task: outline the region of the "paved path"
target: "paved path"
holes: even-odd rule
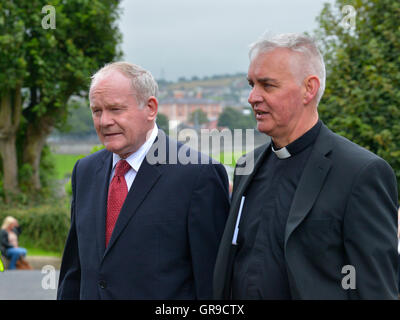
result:
[[[47,273],[42,273],[41,270],[5,270],[4,272],[0,272],[0,300],[56,300],[56,290],[58,283],[59,271],[52,272],[52,270],[47,270]],[[47,290],[43,287],[49,288]]]

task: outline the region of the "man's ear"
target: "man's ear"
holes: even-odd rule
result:
[[[320,82],[318,77],[315,75],[311,75],[307,77],[306,77],[304,81],[304,85],[303,104],[305,105],[309,104],[316,96],[320,86]]]
[[[158,101],[156,97],[152,96],[148,98],[147,103],[145,107],[146,108],[148,109],[148,113],[147,117],[149,121],[154,121],[156,118],[158,110]]]

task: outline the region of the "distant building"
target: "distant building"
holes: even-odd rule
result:
[[[209,121],[211,122],[216,121],[223,110],[223,104],[209,99],[202,98],[201,91],[197,93],[196,97],[184,97],[183,91],[176,91],[173,98],[166,98],[160,101],[158,112],[168,117],[170,123],[169,124],[171,129],[175,129],[179,125],[183,123],[188,124],[189,123],[190,115],[195,111],[200,109],[206,114]]]

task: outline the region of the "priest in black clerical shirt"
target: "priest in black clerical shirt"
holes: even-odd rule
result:
[[[248,80],[252,90],[248,98],[256,116],[258,130],[270,136],[271,143],[260,147],[244,157],[235,170],[231,209],[220,247],[214,273],[214,297],[218,299],[397,299],[398,292],[397,225],[397,183],[393,170],[383,159],[329,130],[319,119],[317,108],[325,87],[325,68],[323,58],[313,40],[301,34],[283,34],[262,38],[251,46]],[[254,162],[254,167],[250,174],[241,175],[239,169]]]

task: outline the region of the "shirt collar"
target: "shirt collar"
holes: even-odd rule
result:
[[[134,169],[137,173],[146,155],[153,144],[158,134],[158,128],[156,122],[149,137],[141,147],[135,152],[129,156],[125,159],[133,169]],[[114,169],[118,161],[121,160],[120,156],[114,153],[113,154],[113,169]]]
[[[291,157],[291,154],[286,147],[281,148],[276,150],[272,141],[271,139],[271,149],[279,159],[285,159]]]
[[[318,135],[322,124],[320,119],[313,127],[300,137],[288,145],[282,148],[277,149],[271,138],[271,149],[274,154],[280,159],[286,159],[294,155],[299,153],[313,143]]]

